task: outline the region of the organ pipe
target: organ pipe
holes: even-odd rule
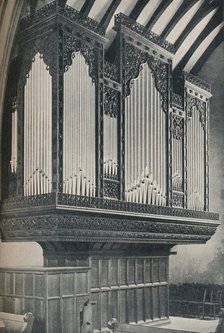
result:
[[[11,173],[15,174],[17,171],[17,109],[16,100],[13,101],[12,110],[12,115],[11,113],[12,118],[11,119],[12,123],[11,127],[12,126],[11,145],[11,154],[10,165]]]
[[[204,210],[205,196],[204,197],[205,183],[205,145],[204,141],[205,136],[205,132],[201,122],[200,117],[199,111],[195,105],[192,109],[192,115],[189,119],[188,125],[187,144],[187,158],[188,162],[187,177],[188,181],[187,186],[188,208],[196,210]]]
[[[89,68],[80,52],[74,54],[73,62],[64,75],[64,102],[63,145],[63,192],[69,194],[88,196],[95,196],[95,142],[95,85],[90,76],[89,75]]]
[[[138,78],[132,81],[132,86],[130,95],[126,97],[125,106],[125,150],[126,154],[125,159],[125,197],[127,201],[149,204],[160,205],[166,205],[167,190],[166,179],[167,166],[166,153],[166,114],[162,108],[161,97],[155,86],[155,82],[152,74],[147,64],[143,64]]]
[[[42,194],[51,192],[52,172],[52,121],[52,82],[51,77],[39,53],[37,53],[34,59],[24,90],[24,194],[25,196]]]
[[[117,176],[118,171],[117,152],[117,118],[113,117],[108,114],[104,114],[104,174],[105,178],[116,178]]]
[[[174,112],[173,117],[173,129],[172,127],[173,134],[173,138],[172,143],[173,147],[172,162],[172,186],[174,191],[184,192],[183,191],[183,134],[184,118],[177,116]]]

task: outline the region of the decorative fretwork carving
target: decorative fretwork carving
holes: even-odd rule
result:
[[[141,69],[141,64],[142,64],[147,61],[146,60],[146,53],[137,48],[133,45],[126,43],[125,54],[125,62],[124,67],[125,65],[126,85],[126,96],[130,95],[130,92],[132,84],[132,80],[138,77],[139,73]]]
[[[118,201],[96,197],[91,197],[79,196],[71,195],[63,193],[58,193],[57,198],[57,204],[62,205],[80,207],[98,208],[101,209],[116,210],[126,212],[134,212],[150,214],[176,216],[183,217],[188,217],[204,219],[218,220],[219,216],[218,214],[210,212],[190,210],[185,209],[185,210],[172,207],[164,206],[158,206],[122,201]],[[56,196],[54,192],[50,194],[45,194],[36,196],[24,197],[16,197],[8,199],[2,201],[1,206],[3,212],[11,212],[12,209],[22,208],[26,208],[38,206],[45,206],[52,205],[56,204]]]
[[[172,201],[172,205],[176,207],[183,207],[184,203],[184,195],[182,194],[173,193]]]
[[[133,79],[137,78],[141,69],[141,65],[147,61],[148,65],[152,71],[152,74],[155,80],[155,84],[157,89],[160,93],[162,97],[162,104],[164,111],[167,111],[168,105],[168,65],[159,59],[148,54],[135,47],[135,46],[128,43],[126,45],[125,61],[126,77],[126,96],[130,95],[130,91]]]
[[[208,92],[211,92],[211,85],[199,78],[189,73],[185,72],[185,79],[189,82],[204,90]]]
[[[64,71],[68,70],[68,68],[72,63],[72,61],[75,57],[75,53],[80,51],[84,57],[89,67],[89,74],[95,82],[97,70],[97,49],[94,44],[94,41],[92,45],[88,44],[88,45],[84,42],[85,38],[83,35],[79,34],[81,38],[81,39],[77,38],[70,34],[65,34],[64,37]]]
[[[29,28],[33,25],[48,18],[52,15],[57,13],[77,24],[78,24],[90,30],[95,32],[100,35],[104,35],[105,34],[105,30],[103,26],[101,25],[96,21],[87,16],[83,15],[82,15],[75,9],[67,5],[63,6],[60,5],[58,1],[54,1],[41,8],[33,14],[26,17],[22,19],[20,25],[20,29],[21,31],[25,29]]]
[[[193,108],[195,108],[198,110],[199,114],[199,118],[202,126],[205,131],[206,127],[206,102],[203,101],[189,94],[187,96],[187,114],[188,118],[192,117]]]
[[[197,99],[197,104],[196,106],[199,112],[199,118],[201,123],[204,130],[206,129],[206,102],[205,102],[201,100]]]
[[[178,109],[183,110],[183,100],[182,96],[178,95],[179,94],[172,93],[172,103],[173,107],[176,107]]]
[[[119,105],[119,92],[106,86],[104,88],[104,112],[107,116],[108,115],[113,118],[117,118]]]
[[[76,237],[83,238],[87,241],[91,241],[96,238],[99,242],[102,238],[106,241],[116,239],[116,242],[133,239],[138,240],[144,240],[147,242],[152,239],[164,239],[172,241],[176,239],[187,240],[198,239],[206,241],[215,232],[217,225],[203,226],[195,225],[158,222],[159,221],[136,221],[128,219],[106,218],[102,217],[71,215],[45,215],[34,217],[35,216],[12,218],[3,218],[1,222],[1,227],[3,235],[6,239],[11,237],[20,238],[31,238],[40,237],[40,231],[42,240],[50,236],[63,238],[63,237],[76,239]]]
[[[107,61],[105,61],[104,64],[104,73],[105,77],[114,81],[119,82],[120,77],[119,68],[119,67],[114,64]]]
[[[174,138],[178,140],[181,140],[179,139],[183,138],[184,132],[184,120],[183,118],[176,115],[173,115],[172,122],[172,126],[171,130],[173,135],[173,139]]]
[[[53,71],[56,69],[55,54],[54,50],[56,50],[56,46],[59,41],[59,37],[57,33],[52,30],[50,30],[47,34],[38,38],[34,41],[30,42],[26,45],[22,44],[21,52],[22,64],[22,81],[23,85],[25,84],[26,80],[29,76],[29,73],[31,69],[33,61],[35,60],[35,56],[38,52],[46,65],[46,69],[49,70],[50,75],[53,75]]]
[[[115,25],[119,25],[121,24],[127,27],[133,31],[137,33],[156,44],[170,52],[173,53],[175,52],[174,45],[170,43],[153,32],[149,30],[148,30],[142,25],[131,19],[122,13],[121,13],[115,16]]]
[[[107,197],[117,199],[119,198],[119,183],[115,181],[111,180],[104,179],[104,197]]]
[[[168,111],[168,65],[159,59],[154,57],[150,55],[148,55],[147,60],[147,62],[153,73],[154,78],[156,87],[162,96],[162,104],[164,111]]]

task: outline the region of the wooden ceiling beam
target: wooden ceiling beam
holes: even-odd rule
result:
[[[90,12],[92,8],[95,1],[96,0],[86,0],[82,7],[80,11],[80,13],[86,16],[88,16],[88,15]]]
[[[138,20],[137,19],[141,13],[142,11],[149,2],[151,0],[138,0],[138,1],[130,14],[129,17],[134,20]]]
[[[210,44],[202,55],[195,64],[191,70],[190,73],[197,76],[200,71],[205,63],[208,59],[209,57],[222,42],[224,42],[224,29],[221,29],[220,31],[214,39]]]
[[[146,27],[146,29],[150,30],[154,25],[158,19],[169,5],[170,5],[173,0],[162,0],[162,1],[155,11],[154,13],[147,23],[145,27]]]
[[[203,3],[195,14],[182,32],[176,41],[174,45],[176,50],[178,49],[187,37],[200,21],[205,17],[213,10],[216,8],[217,8],[217,2],[213,1],[204,1],[204,3]]]
[[[105,30],[106,30],[114,14],[118,7],[121,2],[121,0],[113,0],[107,10],[100,22],[99,24],[105,28]]]
[[[208,23],[204,30],[203,30],[192,45],[186,53],[179,63],[176,68],[181,70],[185,70],[184,69],[191,57],[200,45],[213,30],[223,22],[223,18],[222,11],[220,10],[218,10]]]
[[[178,9],[167,25],[163,31],[161,35],[161,37],[165,39],[173,29],[176,25],[187,12],[200,0],[187,0],[189,1],[184,1]]]

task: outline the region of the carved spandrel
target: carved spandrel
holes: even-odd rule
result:
[[[126,96],[130,95],[131,88],[132,84],[131,80],[137,78],[141,69],[141,64],[142,64],[147,61],[146,60],[146,53],[142,51],[134,46],[128,43],[126,43],[125,52],[125,61],[126,89]]]
[[[192,117],[192,112],[194,112],[194,108],[196,108],[199,113],[199,116],[200,122],[204,130],[206,129],[206,102],[203,101],[189,94],[187,96],[187,113],[188,119]]]
[[[111,63],[107,61],[105,61],[104,64],[104,73],[105,77],[110,79],[116,82],[118,82],[120,78],[118,77],[120,76],[119,73],[119,67],[114,64]]]
[[[184,119],[181,117],[174,115],[173,114],[172,122],[172,126],[171,130],[173,135],[173,139],[174,138],[177,140],[181,140],[179,139],[183,138],[184,134]]]
[[[53,73],[56,69],[55,53],[51,51],[56,50],[56,49],[58,41],[58,34],[52,30],[49,33],[42,37],[37,38],[36,40],[23,45],[21,49],[21,58],[23,59],[22,64],[22,70],[21,77],[23,86],[24,85],[28,77],[33,63],[35,59],[35,56],[38,52],[46,65],[46,69],[49,70],[50,75],[53,75]]]
[[[126,55],[125,59],[126,81],[126,98],[130,93],[132,84],[132,80],[138,77],[141,69],[141,65],[146,62],[152,71],[153,76],[155,80],[155,84],[157,89],[160,93],[162,97],[162,105],[165,112],[168,108],[168,65],[159,59],[148,54],[144,52],[132,45],[126,42],[125,56]]]
[[[80,34],[80,39],[70,34],[65,34],[64,37],[64,55],[63,53],[64,61],[64,71],[68,70],[68,67],[71,66],[72,62],[75,57],[76,52],[81,52],[85,59],[89,67],[89,74],[94,81],[96,80],[97,72],[97,50],[93,41],[92,45],[87,45],[84,41],[86,36],[85,35],[81,36]]]
[[[113,118],[117,118],[118,114],[119,102],[119,92],[106,86],[105,85],[104,92],[104,112],[107,116],[108,115]]]

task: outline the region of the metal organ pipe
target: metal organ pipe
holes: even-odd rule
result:
[[[118,128],[117,115],[118,107],[117,103],[119,98],[119,92],[111,88],[112,87],[105,86],[105,95],[104,120],[104,173],[104,177],[107,178],[117,179],[118,173],[118,153],[117,149],[118,141]]]
[[[205,151],[204,142],[205,134],[203,126],[200,119],[200,114],[198,109],[195,105],[192,110],[192,116],[189,120],[188,125],[187,144],[188,154],[187,152],[188,164],[188,185],[187,189],[188,199],[188,209],[203,210],[204,208],[204,203],[205,199],[204,195],[205,177],[205,172],[204,174],[205,166]]]
[[[173,116],[174,125],[173,146],[173,158],[172,167],[173,171],[172,178],[172,182],[174,191],[178,191],[183,192],[183,160],[182,162],[183,156],[183,133],[182,133],[178,131],[182,131],[183,127],[183,122],[182,124],[180,123],[184,121],[182,117],[178,116],[174,113]],[[176,120],[177,124],[174,124]]]
[[[89,68],[80,52],[78,52],[73,55],[75,56],[72,64],[64,74],[64,98],[63,149],[63,192],[69,194],[87,196],[95,196],[95,85],[89,75]]]
[[[52,172],[52,130],[51,126],[52,122],[52,94],[51,90],[52,82],[51,77],[39,53],[37,53],[34,59],[24,90],[24,196],[41,194],[51,192]]]
[[[11,154],[10,165],[11,173],[16,173],[17,171],[17,110],[16,101],[14,101],[12,107],[12,126],[11,124],[12,131],[11,138],[12,136],[11,143]]]
[[[125,185],[125,193],[127,201],[160,205],[166,205],[166,197],[167,193],[166,184],[166,128],[167,124],[166,119],[166,114],[162,108],[161,94],[157,91],[152,73],[147,64],[143,64],[138,78],[133,80],[130,95],[126,98],[125,107],[125,131],[126,135],[125,139],[125,168],[126,172]]]

